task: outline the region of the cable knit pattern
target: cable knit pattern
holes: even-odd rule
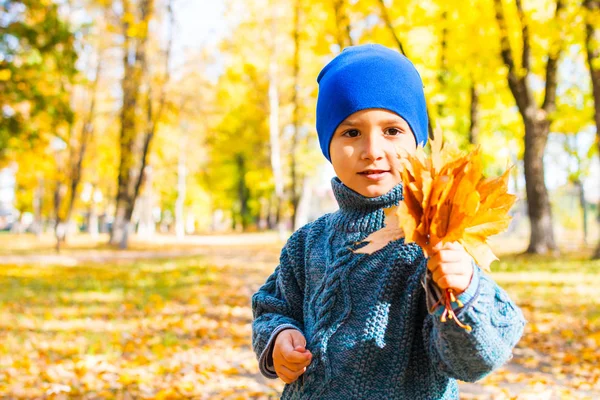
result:
[[[275,338],[281,330],[291,328],[301,331],[307,339],[307,348],[314,354],[312,363],[298,380],[284,388],[282,399],[458,399],[457,380],[475,381],[502,365],[511,357],[512,349],[522,335],[525,320],[520,310],[508,297],[506,293],[476,266],[470,287],[459,297],[464,304],[463,309],[455,310],[462,320],[474,328],[470,333],[458,328],[453,322],[441,323],[438,315],[429,313],[427,305],[435,302],[439,293],[426,270],[426,258],[417,244],[404,244],[403,238],[370,255],[356,254],[352,251],[363,246],[360,242],[371,233],[383,227],[383,209],[402,202],[402,186],[398,185],[384,195],[374,198],[367,198],[353,191],[334,177],[331,183],[340,209],[304,226],[294,233],[282,250],[279,265],[265,283],[252,298],[253,315],[252,342],[262,374],[269,378],[277,378],[272,363],[272,351]]]

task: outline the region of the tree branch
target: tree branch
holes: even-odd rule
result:
[[[348,17],[343,10],[345,1],[343,0],[334,0],[333,5],[335,14],[337,30],[338,30],[337,37],[338,45],[340,46],[340,50],[347,46],[353,46],[354,42],[351,36],[351,25]]]
[[[516,3],[519,20],[522,28],[522,62],[521,64],[523,69],[528,73],[530,72],[530,56],[531,50],[528,24],[523,9],[521,0],[516,0]]]
[[[88,145],[94,132],[94,127],[93,122],[95,115],[95,110],[98,84],[100,79],[103,52],[101,48],[98,53],[98,58],[94,80],[91,87],[91,100],[88,112],[83,123],[81,130],[81,143],[75,164],[71,166],[71,189],[68,206],[67,215],[64,221],[69,222],[71,218],[77,192],[81,179],[83,162]]]
[[[393,37],[393,38],[401,53],[407,57],[408,57],[398,36],[391,22],[388,11],[385,5],[384,0],[378,0],[380,6],[381,14],[385,24]]]
[[[152,140],[155,134],[157,125],[163,111],[166,98],[166,90],[167,84],[170,78],[169,68],[169,64],[173,41],[175,21],[172,4],[173,0],[169,0],[167,4],[167,9],[169,17],[170,32],[165,53],[164,65],[165,69],[165,78],[160,89],[158,108],[155,114],[152,105],[152,86],[149,82],[147,105],[147,130],[144,139],[142,152],[140,172],[135,183],[134,193],[135,199],[139,195],[140,189],[145,177],[145,170],[148,163],[148,156]],[[150,78],[147,69],[147,61],[144,57],[144,68],[149,80]]]
[[[525,81],[525,77],[521,77],[517,74],[516,67],[514,62],[513,53],[508,36],[508,29],[506,23],[502,2],[501,0],[494,0],[496,19],[498,24],[501,44],[501,55],[504,62],[508,69],[508,81],[509,87],[514,97],[520,112],[524,116],[530,103],[529,89],[528,88]]]
[[[379,0],[380,8],[382,16],[386,25],[388,29],[392,35],[400,51],[405,57],[409,58],[393,26],[385,5],[384,0]],[[434,131],[432,125],[432,115],[430,111],[428,103],[426,103],[426,107],[428,116],[428,137],[432,140],[434,137]]]
[[[546,73],[545,96],[542,108],[548,113],[554,110],[556,105],[557,72],[558,62],[563,45],[563,40],[561,35],[559,35],[556,43],[551,43],[551,46],[548,56],[548,61],[546,67]],[[557,0],[555,15],[555,22],[557,26],[564,6],[563,0]]]
[[[583,4],[586,14],[585,22],[586,28],[586,34],[585,38],[586,46],[587,60],[589,68],[592,85],[592,90],[594,101],[594,117],[596,128],[596,143],[600,156],[600,67],[597,63],[600,58],[600,27],[593,23],[592,15],[596,13],[600,13],[600,0],[584,0]],[[596,252],[595,257],[600,259],[600,240]]]

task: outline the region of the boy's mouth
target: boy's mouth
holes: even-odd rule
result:
[[[375,181],[383,179],[390,171],[388,170],[373,169],[371,170],[366,170],[358,173],[359,175],[363,175],[365,177],[370,180],[375,180]]]

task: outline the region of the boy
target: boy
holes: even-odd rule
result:
[[[371,255],[353,253],[366,236],[383,227],[384,209],[402,202],[402,185],[398,169],[397,148],[412,151],[427,140],[428,120],[421,78],[411,62],[399,53],[379,45],[361,45],[347,48],[324,68],[318,76],[317,130],[323,155],[332,163],[337,176],[331,181],[340,209],[306,225],[295,232],[282,250],[279,265],[252,299],[253,314],[253,347],[258,357],[261,372],[268,378],[281,378],[286,384],[282,399],[458,399],[457,380],[476,381],[502,365],[511,357],[512,349],[522,335],[525,321],[520,310],[491,278],[483,274],[460,244],[452,243],[437,247],[435,253],[427,260],[418,245],[396,240]],[[450,321],[443,323],[439,319],[443,307],[430,311],[442,289],[452,288],[464,306],[455,310],[458,317],[473,328],[470,333]]]

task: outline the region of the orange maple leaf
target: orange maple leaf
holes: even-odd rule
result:
[[[428,156],[420,145],[415,152],[410,153],[403,149],[399,149],[398,156],[403,169],[401,171],[404,201],[397,206],[385,210],[386,220],[386,227],[370,235],[365,239],[369,244],[356,252],[371,253],[380,249],[393,240],[397,240],[399,232],[403,232],[405,243],[415,242],[423,249],[426,255],[431,254],[433,247],[441,241],[445,243],[458,241],[473,258],[478,265],[489,272],[490,264],[497,259],[487,242],[489,237],[504,231],[508,228],[511,218],[508,214],[517,197],[508,193],[508,170],[498,178],[483,178],[481,152],[479,146],[473,152],[460,152],[455,146],[442,143],[442,134],[439,128],[430,143],[432,156]],[[456,300],[450,290],[441,301],[446,304],[445,320],[446,313],[460,325],[468,329],[456,319],[450,304]]]

